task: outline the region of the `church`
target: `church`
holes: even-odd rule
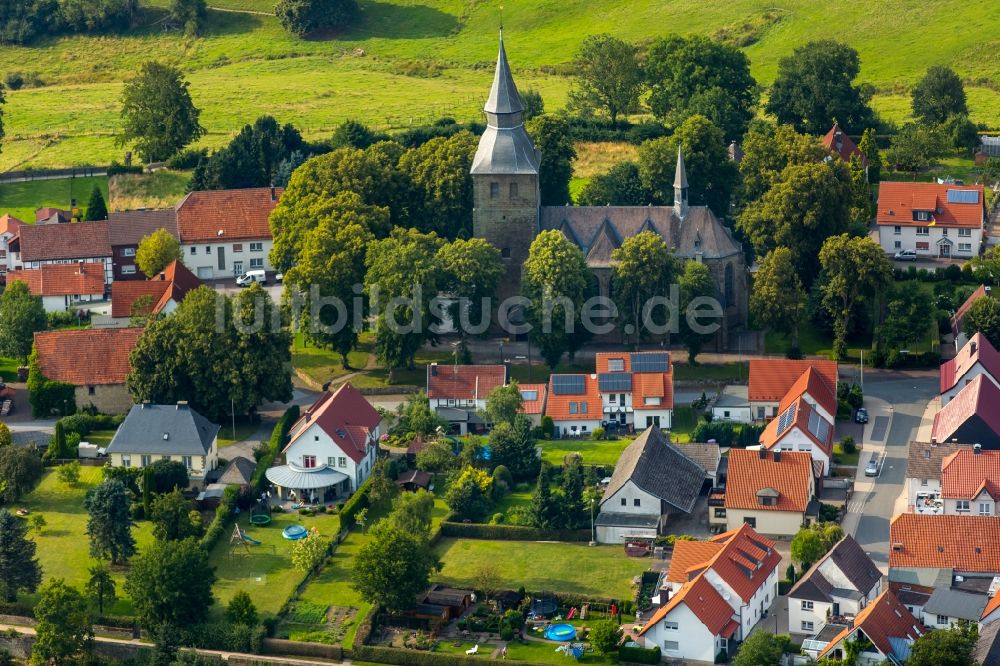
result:
[[[660,235],[679,259],[701,261],[710,269],[716,284],[716,295],[725,312],[722,329],[717,340],[719,349],[729,346],[731,335],[747,325],[749,278],[741,245],[707,206],[688,206],[688,184],[683,158],[679,151],[675,177],[673,206],[541,206],[539,188],[540,153],[535,147],[523,124],[523,107],[509,67],[501,33],[499,53],[492,87],[484,109],[487,117],[487,126],[481,138],[471,169],[474,193],[473,234],[490,242],[500,250],[506,273],[501,288],[501,298],[520,293],[521,269],[534,239],[540,231],[559,230],[581,249],[603,295],[609,295],[613,263],[612,252],[626,239],[645,231],[652,231]]]

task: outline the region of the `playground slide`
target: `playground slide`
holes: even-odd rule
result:
[[[256,545],[260,545],[262,542],[254,538],[249,536],[244,533],[242,536],[243,540],[251,544]]]
[[[572,620],[575,616],[577,612],[577,607],[572,607],[574,608],[571,608],[568,614],[566,619],[568,620]]]

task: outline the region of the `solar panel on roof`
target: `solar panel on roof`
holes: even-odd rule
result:
[[[632,391],[632,376],[628,373],[602,373],[598,375],[598,383],[599,391],[604,392]]]
[[[979,193],[975,190],[955,190],[949,189],[947,192],[947,200],[949,203],[970,204],[977,204],[979,201]]]
[[[808,426],[811,433],[820,441],[825,441],[829,432],[829,424],[825,419],[820,416],[818,412],[814,411],[810,415],[809,423]]]
[[[796,413],[797,403],[794,403],[778,417],[778,432],[780,433],[785,431],[792,423],[795,419]]]
[[[669,368],[669,354],[665,352],[643,352],[641,353],[633,353],[631,356],[631,368],[633,372],[667,372]]]
[[[555,395],[579,395],[585,393],[585,375],[552,375],[552,390]]]

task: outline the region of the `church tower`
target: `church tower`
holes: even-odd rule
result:
[[[681,147],[678,145],[678,153],[675,173],[674,192],[674,211],[678,218],[682,221],[687,217],[688,211],[688,184],[685,167]]]
[[[494,80],[485,108],[487,127],[480,140],[471,170],[474,196],[473,235],[488,241],[500,250],[506,272],[497,295],[501,299],[520,293],[521,271],[531,243],[537,234],[540,199],[539,188],[539,165],[540,157],[523,125],[523,107],[510,71],[503,43],[501,30],[499,51]]]

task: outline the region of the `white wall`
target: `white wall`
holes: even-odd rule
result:
[[[753,628],[763,617],[763,613],[768,610],[777,596],[778,584],[777,566],[766,580],[756,591],[747,604],[739,609],[741,617],[741,632],[733,637],[740,641],[744,640]],[[739,601],[739,596],[732,596],[733,600]]]
[[[997,510],[996,503],[985,490],[979,496],[968,500],[968,510],[959,511],[958,506],[959,499],[944,499],[944,513],[947,515],[954,515],[993,516],[997,515]],[[981,505],[985,505],[989,513],[981,513]]]
[[[0,268],[7,270],[14,270],[20,268],[21,264],[19,254],[8,249],[8,242],[14,235],[7,232],[0,235],[0,254],[6,254],[0,260]]]
[[[481,399],[477,400],[438,398],[429,401],[432,408],[436,410],[440,407],[447,407],[477,411],[485,410],[485,405],[486,401],[485,396]]]
[[[629,408],[633,408],[633,397],[631,391],[601,393],[602,406],[602,410],[605,420],[614,420],[621,424],[621,415],[616,411],[609,413],[608,409],[616,410],[622,407],[622,397],[624,400],[624,405],[626,408],[624,424],[630,424],[634,423],[634,415]]]
[[[672,410],[668,409],[640,409],[635,411],[634,416],[634,420],[637,430],[643,430],[648,427],[647,418],[651,419],[655,417],[659,417],[659,427],[664,430],[668,430],[672,428]]]
[[[718,652],[716,638],[683,601],[675,607],[672,611],[645,634],[646,646],[658,645],[666,658],[702,661],[712,663]],[[667,649],[667,641],[677,642],[677,649]],[[677,629],[666,629],[668,621],[677,623]]]
[[[221,240],[217,243],[181,243],[182,261],[189,270],[202,279],[219,279],[232,278],[237,275],[234,265],[242,261],[241,272],[258,269],[269,271],[274,270],[268,258],[274,242],[269,238],[260,239],[236,241],[230,240]],[[224,256],[223,269],[219,268],[218,247],[224,247]],[[250,243],[261,243],[263,250],[250,252]],[[262,259],[262,266],[250,266],[251,259]],[[242,252],[234,252],[233,248],[238,245],[242,246]],[[192,248],[196,251],[192,255]]]
[[[756,521],[755,530],[761,534],[777,536],[794,536],[800,529],[804,521],[804,515],[801,513],[786,511],[737,509],[727,507],[727,530],[737,529],[743,525],[745,517],[753,517]]]
[[[351,480],[350,489],[353,493],[369,476],[374,463],[377,450],[377,443],[382,423],[376,427],[376,431],[366,444],[367,453],[360,463],[355,463],[319,425],[314,422],[308,426],[289,447],[285,453],[285,462],[301,466],[303,457],[307,455],[315,456],[317,466],[326,465],[347,475]]]
[[[726,421],[742,423],[751,423],[752,420],[750,407],[733,407],[713,407],[712,411],[713,415],[713,420],[722,421]]]
[[[659,517],[661,513],[661,500],[655,496],[641,489],[629,479],[622,487],[609,497],[605,498],[600,505],[601,511],[612,513],[620,513],[636,515],[651,515]],[[635,506],[638,500],[639,505]]]
[[[831,611],[832,604],[828,602],[806,600],[789,597],[788,602],[788,633],[814,635],[827,623],[827,613]],[[814,623],[812,629],[802,627],[802,621]],[[803,603],[812,603],[812,609],[803,608]]]
[[[568,436],[574,433],[574,427],[577,434],[584,433],[589,437],[594,430],[601,427],[600,414],[596,420],[554,420],[554,424],[557,429],[557,436]]]
[[[630,527],[602,526],[599,525],[595,527],[597,542],[604,544],[623,544],[628,538],[637,537],[655,538],[659,532],[654,528]]]
[[[85,308],[88,303],[103,300],[103,292],[96,294],[91,294],[64,296],[43,296],[42,301],[43,307],[46,312],[60,312],[65,311],[72,306],[75,311],[78,308]]]
[[[778,401],[752,401],[750,403],[752,419],[757,420],[768,419],[777,416],[777,412],[779,404]],[[760,415],[760,410],[763,409],[763,416]]]
[[[941,486],[939,479],[928,479],[912,478],[908,477],[906,480],[908,502],[908,506],[914,506],[917,492],[927,492],[940,494]]]
[[[996,386],[1000,387],[1000,382],[986,371],[983,367],[981,363],[977,362],[973,367],[969,369],[963,377],[959,378],[955,387],[941,394],[940,398],[942,407],[952,400],[963,388],[979,375],[985,375],[984,379],[992,381]]]
[[[951,257],[968,258],[978,255],[982,239],[982,227],[969,230],[970,236],[960,236],[957,228],[938,225],[931,227],[927,227],[928,235],[917,235],[918,226],[900,225],[898,234],[895,225],[879,224],[879,242],[885,252],[892,253],[909,249],[917,249],[917,242],[928,243],[928,249],[918,249],[918,256],[931,258],[939,256],[938,243],[942,238],[946,238],[952,242]],[[967,250],[959,251],[959,243],[968,243],[971,247]]]
[[[793,426],[778,442],[775,446],[782,451],[790,451],[809,452],[814,460],[818,460],[823,462],[823,472],[824,476],[830,475],[830,460],[826,453],[814,444],[813,440],[797,426]],[[832,423],[829,427],[833,428]],[[772,451],[776,447],[772,447]]]
[[[33,269],[45,265],[91,263],[103,263],[105,271],[105,285],[110,285],[113,281],[114,276],[112,259],[109,255],[108,257],[92,257],[80,259],[64,260],[56,260],[34,261],[30,262],[20,267]]]

